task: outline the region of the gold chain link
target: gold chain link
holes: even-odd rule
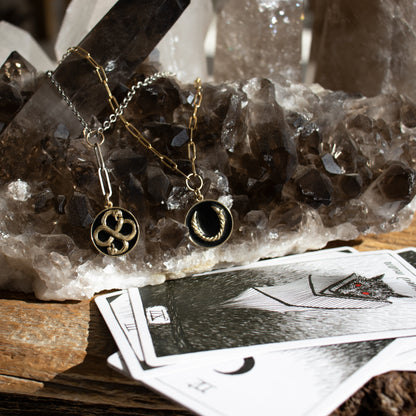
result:
[[[141,145],[152,152],[160,161],[164,165],[173,171],[183,176],[187,179],[187,187],[195,193],[198,199],[203,199],[200,190],[203,185],[193,188],[189,183],[191,178],[196,177],[202,183],[202,178],[196,172],[195,162],[196,160],[196,147],[193,138],[194,132],[197,126],[197,113],[202,101],[202,84],[199,77],[195,82],[196,93],[193,100],[193,112],[190,118],[188,127],[190,132],[190,139],[188,145],[188,157],[191,163],[192,169],[192,173],[188,175],[178,168],[177,163],[157,150],[152,145],[140,132],[135,126],[126,120],[124,116],[120,115],[118,116],[125,126],[127,130],[132,136],[136,138]],[[73,47],[68,50],[68,53],[74,52],[83,58],[87,60],[94,69],[100,81],[105,87],[108,97],[109,105],[116,114],[120,107],[117,99],[113,96],[108,84],[108,79],[106,74],[104,68],[93,59],[88,51],[80,47]]]
[[[192,105],[193,105],[193,113],[190,118],[188,128],[190,132],[190,139],[188,145],[188,157],[191,162],[192,166],[192,173],[196,176],[196,168],[195,164],[196,156],[196,148],[195,144],[193,140],[193,134],[197,127],[197,112],[202,102],[202,89],[201,78],[196,78],[195,85],[196,93],[194,97]]]

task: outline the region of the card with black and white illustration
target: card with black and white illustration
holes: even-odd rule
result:
[[[136,326],[127,291],[123,290],[103,295],[96,297],[96,303],[108,326],[123,356],[127,357],[127,367],[131,377],[141,381],[146,377],[158,375],[179,370],[173,366],[150,366],[145,362],[140,344]],[[330,249],[296,255],[292,256],[292,259],[317,257],[336,255],[339,253],[347,254],[357,251],[349,247],[339,247],[341,248]],[[190,363],[186,367],[194,365]],[[136,359],[132,358],[135,354]],[[185,368],[182,364],[181,368]]]
[[[412,371],[414,365],[412,349],[416,343],[416,336],[396,340],[372,341],[334,346],[311,347],[292,351],[278,351],[243,359],[238,359],[205,368],[190,369],[179,366],[168,366],[178,369],[178,373],[167,375],[161,374],[156,377],[146,378],[147,385],[168,396],[193,410],[205,415],[214,414],[225,415],[231,404],[242,404],[238,414],[244,415],[245,410],[251,411],[250,405],[240,399],[252,398],[253,386],[259,391],[264,408],[274,413],[278,411],[293,415],[302,414],[311,414],[310,410],[303,412],[312,402],[320,403],[317,414],[322,414],[323,409],[331,412],[372,376],[395,369]],[[294,368],[296,377],[296,370],[303,367],[308,368],[306,383],[295,383],[296,393],[290,392],[291,376],[288,372],[281,372],[285,368]],[[131,317],[121,311],[127,312],[129,307],[124,296],[119,298],[121,302],[113,303],[112,311],[117,315],[124,315],[128,318],[124,323],[126,328],[132,329]],[[129,375],[127,366],[120,354],[114,354],[107,359],[110,367]],[[269,382],[264,387],[261,381],[274,379],[277,373],[281,374],[285,383],[281,396],[277,394]],[[234,383],[236,376],[244,377],[244,384],[239,384],[238,399],[232,397],[235,392]],[[270,375],[265,372],[259,372],[260,365],[269,356],[270,364],[264,365],[270,368]],[[289,365],[277,367],[273,365],[273,356],[278,362],[280,354],[280,360]],[[213,384],[214,379],[205,376],[207,372],[222,376],[215,380],[217,384]],[[287,359],[291,355],[297,356],[297,366]],[[314,371],[314,365],[319,376],[316,380],[309,376]],[[189,382],[179,386],[177,381],[188,378]],[[316,396],[316,391],[324,392],[326,397]],[[320,349],[322,360],[315,360]],[[377,365],[366,365],[366,358]],[[362,365],[366,367],[355,374],[356,370]],[[339,354],[338,359],[334,361],[335,350]],[[371,358],[372,354],[378,354],[377,360]],[[306,388],[306,396],[301,388],[304,384]],[[293,394],[297,395],[298,400],[292,401]],[[340,377],[336,380],[332,377],[333,373]],[[312,386],[307,385],[307,380],[312,380]],[[382,353],[384,344],[388,353]],[[347,351],[353,351],[346,360]],[[274,406],[278,398],[280,407]],[[267,386],[272,387],[268,395]],[[123,326],[123,320],[119,318],[119,322]],[[232,414],[236,406],[231,406]],[[132,332],[124,331],[125,336]],[[325,370],[328,365],[331,371]],[[344,387],[336,389],[340,384]],[[343,368],[338,367],[344,362]],[[326,385],[318,386],[321,382]]]
[[[389,367],[389,371],[416,371],[416,337],[406,337],[404,338],[399,338],[395,340],[395,346],[397,350],[396,354],[392,358]]]
[[[402,338],[395,341],[396,344],[401,346],[402,351],[392,358],[392,363],[391,370],[402,371],[416,371],[416,337],[409,337],[405,338]],[[408,247],[394,251],[396,253],[413,267],[416,269],[416,247]]]
[[[323,258],[272,260],[167,282],[162,285],[128,290],[135,317],[145,361],[150,365],[159,365],[218,356],[252,355],[257,352],[300,347],[416,335],[416,270],[391,251],[378,251]]]
[[[122,290],[116,292],[96,297],[95,301],[124,359],[126,366],[123,372],[128,376],[136,379],[140,379],[144,372],[152,367],[148,366],[144,360],[142,350],[140,345],[136,326],[129,300],[128,294],[126,290]]]
[[[396,253],[411,265],[416,269],[416,248],[414,247],[406,247],[408,248],[398,249],[400,250],[395,250],[395,254]]]
[[[153,377],[168,373],[180,371],[187,368],[194,367],[194,364],[190,362],[179,366],[175,365],[163,366],[149,366],[144,360],[143,354],[139,340],[137,329],[133,315],[127,291],[122,290],[115,292],[99,296],[95,300],[97,305],[119,349],[124,361],[125,365],[122,372],[127,376],[137,380],[143,380],[147,377]]]
[[[355,343],[303,348],[265,353],[250,357],[231,360],[213,367],[206,367],[195,369],[186,369],[179,372],[145,379],[145,384],[195,412],[205,416],[225,415],[281,414],[295,416],[316,414],[321,416],[330,413],[371,378],[379,372],[394,353],[391,339]],[[121,357],[116,354],[108,358],[109,366],[123,372],[123,362]],[[314,407],[319,407],[315,413]]]

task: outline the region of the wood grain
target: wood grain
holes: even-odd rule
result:
[[[108,368],[106,358],[117,349],[112,338],[93,301],[69,302],[44,302],[36,300],[33,296],[3,291],[0,296],[0,415],[32,414],[101,415],[190,415],[182,407],[156,393]],[[378,377],[372,380],[335,412],[333,416],[372,415],[399,415],[416,414],[416,374],[394,372]],[[409,228],[401,232],[367,236],[348,242],[333,242],[331,246],[348,244],[362,251],[385,249],[397,249],[416,245],[416,219]]]

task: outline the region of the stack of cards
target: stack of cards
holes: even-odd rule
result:
[[[110,366],[147,385],[200,415],[242,415],[263,414],[328,415],[373,376],[392,370],[413,370],[416,366],[416,271],[416,249],[410,248],[396,252],[384,251],[359,253],[348,247],[334,249],[257,262],[251,265],[226,269],[166,282],[162,285],[131,289],[97,297],[96,302],[115,340],[120,351],[107,359]]]

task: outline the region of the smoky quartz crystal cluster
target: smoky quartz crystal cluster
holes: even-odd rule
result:
[[[205,198],[218,200],[231,209],[234,220],[233,234],[225,246],[209,249],[196,247],[189,241],[187,228],[183,222],[187,212],[194,202],[194,195],[186,188],[183,178],[161,165],[158,159],[141,147],[120,122],[107,134],[103,150],[115,194],[114,201],[132,211],[138,219],[142,232],[140,243],[125,259],[113,259],[97,254],[91,246],[89,227],[103,203],[93,155],[81,134],[70,135],[79,122],[74,116],[69,122],[58,119],[48,125],[27,115],[26,122],[5,127],[0,142],[2,165],[0,170],[1,186],[0,248],[3,278],[12,279],[16,288],[37,282],[33,289],[43,298],[81,298],[105,288],[161,282],[166,278],[176,278],[222,266],[321,247],[333,239],[352,239],[363,233],[394,230],[406,223],[414,209],[416,148],[414,141],[416,122],[416,106],[398,93],[370,98],[282,81],[274,83],[266,79],[253,78],[248,80],[217,85],[204,84],[204,98],[199,113],[196,140],[198,151],[198,170],[204,180],[203,194]],[[182,170],[191,169],[186,152],[189,135],[187,126],[193,95],[193,85],[181,85],[173,78],[165,78],[140,90],[124,115],[162,152],[178,163]],[[23,75],[35,85],[28,69],[12,79],[2,78],[2,88],[17,91],[10,95],[10,105],[1,114],[2,122],[6,124],[28,95]],[[108,115],[105,107],[94,119],[97,124]],[[122,97],[127,87],[121,83],[116,89]],[[39,139],[35,141],[27,134],[34,129]],[[141,72],[152,71],[150,67],[141,66]]]
[[[194,139],[197,150],[197,170],[205,182],[201,191],[204,198],[218,201],[232,211],[233,233],[224,245],[212,248],[197,247],[191,242],[184,222],[187,212],[195,202],[195,195],[187,189],[184,178],[164,166],[153,154],[142,147],[120,121],[107,131],[105,143],[101,147],[113,188],[113,203],[132,211],[141,228],[140,242],[128,255],[118,258],[106,257],[96,252],[91,243],[89,229],[94,218],[102,209],[103,204],[94,153],[85,143],[80,123],[51,83],[15,52],[0,68],[0,104],[0,285],[10,289],[32,291],[41,299],[82,299],[102,290],[154,284],[204,271],[322,247],[333,239],[351,240],[364,233],[377,233],[400,229],[408,224],[415,209],[416,105],[400,93],[380,94],[370,98],[357,94],[331,91],[314,84],[309,86],[274,75],[273,81],[259,77],[219,83],[203,82],[203,98]],[[176,162],[182,171],[192,171],[187,152],[189,138],[188,121],[192,111],[193,85],[179,82],[175,77],[166,77],[138,90],[124,115],[160,152]],[[71,57],[66,65],[58,69],[57,76],[91,126],[99,127],[111,112],[97,79],[88,65]],[[134,49],[121,59],[109,59],[102,45],[97,59],[108,73],[110,88],[120,102],[131,85],[153,73],[156,69],[148,62],[134,66]],[[70,81],[78,76],[87,77],[76,85]],[[103,41],[97,36],[96,45]]]

